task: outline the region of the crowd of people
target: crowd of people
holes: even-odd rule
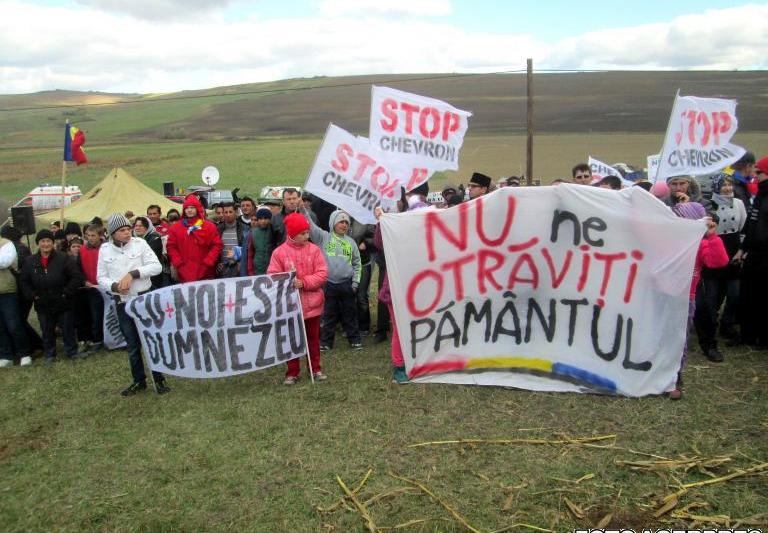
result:
[[[370,335],[377,344],[391,340],[392,379],[397,383],[408,382],[393,312],[379,224],[363,224],[335,206],[288,186],[279,200],[264,200],[258,205],[250,196],[214,206],[211,220],[196,195],[187,196],[180,212],[174,209],[164,215],[159,205],[148,206],[145,216],[116,212],[105,222],[95,217],[84,229],[74,222],[41,230],[35,235],[36,253],[32,253],[14,227],[4,226],[0,238],[0,367],[9,367],[17,359],[22,366],[31,365],[33,352],[42,350],[45,365],[53,363],[57,356],[57,335],[62,336],[64,357],[74,360],[103,349],[103,292],[115,299],[120,329],[126,340],[133,383],[121,393],[127,397],[148,388],[136,326],[124,310],[127,298],[176,283],[295,270],[306,330],[313,379],[325,380],[319,353],[333,349],[339,323],[350,349],[362,349],[362,339]],[[716,363],[724,360],[718,338],[732,346],[743,344],[759,349],[768,349],[768,334],[759,326],[760,308],[768,296],[768,171],[768,156],[758,160],[749,152],[728,171],[711,178],[711,193],[703,196],[698,180],[680,175],[652,184],[646,181],[634,183],[655,196],[681,218],[707,219],[708,229],[699,247],[690,294],[689,327],[695,330],[703,355]],[[496,187],[520,187],[524,179],[514,176],[494,182],[489,176],[474,172],[467,186],[444,186],[437,207],[428,204],[428,183],[402,194],[397,208],[404,211],[434,207],[447,209],[489,193]],[[573,166],[571,183],[617,190],[624,186],[619,176],[608,176],[595,181],[587,164]],[[297,358],[287,364],[284,385],[294,385],[300,377],[300,364]],[[370,294],[375,264],[378,268],[376,323],[372,322]],[[676,388],[668,393],[671,398],[682,397],[682,373],[687,352],[683,351]],[[153,374],[154,389],[160,394],[171,390],[161,374]],[[40,334],[28,323],[32,306],[37,312]]]

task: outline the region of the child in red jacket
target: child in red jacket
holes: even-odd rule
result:
[[[327,280],[327,265],[320,248],[309,242],[309,223],[303,214],[293,213],[285,217],[284,221],[287,237],[285,242],[273,251],[267,274],[296,271],[294,285],[299,291],[306,333],[306,340],[314,379],[322,381],[327,379],[327,375],[322,372],[320,364],[320,321],[324,305],[324,293],[323,288]],[[287,361],[287,368],[284,385],[294,385],[298,380],[300,372],[300,357]]]

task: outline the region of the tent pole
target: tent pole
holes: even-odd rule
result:
[[[62,169],[61,192],[60,219],[60,227],[63,231],[64,227],[64,207],[65,199],[66,177],[66,161],[62,161]]]

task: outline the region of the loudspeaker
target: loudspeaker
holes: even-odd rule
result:
[[[166,196],[172,196],[175,194],[174,183],[172,182],[164,182],[163,185],[163,194]]]
[[[36,233],[36,226],[32,206],[19,206],[11,208],[11,215],[13,226],[19,230],[22,235],[32,235]]]

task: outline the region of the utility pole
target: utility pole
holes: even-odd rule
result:
[[[526,185],[530,187],[533,183],[533,101],[533,79],[532,58],[528,58],[527,61],[527,143],[526,156],[527,160],[526,165]]]

